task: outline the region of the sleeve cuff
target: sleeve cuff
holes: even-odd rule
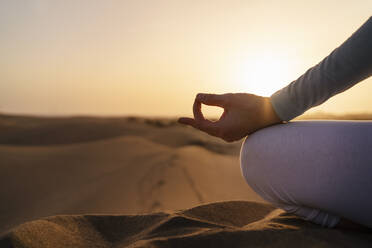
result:
[[[279,90],[270,96],[270,100],[273,107],[276,113],[280,119],[284,121],[288,121],[300,115],[304,112],[296,108],[295,104],[293,104],[287,92],[287,88],[282,88],[284,89]]]

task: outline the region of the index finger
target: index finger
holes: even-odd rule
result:
[[[198,95],[197,93],[196,99],[202,103],[207,105],[214,106],[225,107],[227,98],[228,98],[229,94],[225,94],[219,95],[220,94],[215,94],[199,93]]]
[[[194,119],[197,121],[204,121],[205,119],[202,113],[201,108],[201,103],[196,97],[193,105],[193,109]]]

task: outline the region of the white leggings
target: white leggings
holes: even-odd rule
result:
[[[262,198],[276,206],[305,219],[324,226],[333,227],[338,223],[341,217],[372,228],[372,122],[366,121],[297,121],[284,124],[277,125],[260,130],[247,137],[242,146],[240,159],[242,174],[247,182]]]

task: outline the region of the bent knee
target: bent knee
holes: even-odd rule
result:
[[[280,175],[272,175],[273,171],[275,171],[275,159],[272,159],[275,148],[269,142],[274,138],[273,133],[267,129],[263,129],[251,135],[245,139],[242,145],[240,155],[240,163],[242,175],[250,187],[265,200],[270,202],[276,206],[278,202],[278,199],[276,190],[272,184],[275,180],[273,180],[275,176],[280,177]]]
[[[297,166],[299,157],[295,158],[290,156],[297,152],[292,150],[296,147],[288,144],[293,142],[287,142],[293,138],[288,135],[288,125],[278,125],[259,130],[246,138],[242,145],[240,156],[241,171],[244,178],[250,187],[265,200],[270,202],[274,205],[280,207],[284,205],[295,206],[299,205],[295,196],[293,190],[298,182],[294,173],[300,168]]]

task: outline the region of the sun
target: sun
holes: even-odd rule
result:
[[[293,76],[291,60],[283,56],[276,55],[271,53],[262,54],[243,58],[240,57],[235,64],[233,70],[233,80],[236,90],[263,96],[269,96],[276,91],[290,83],[290,80]]]

